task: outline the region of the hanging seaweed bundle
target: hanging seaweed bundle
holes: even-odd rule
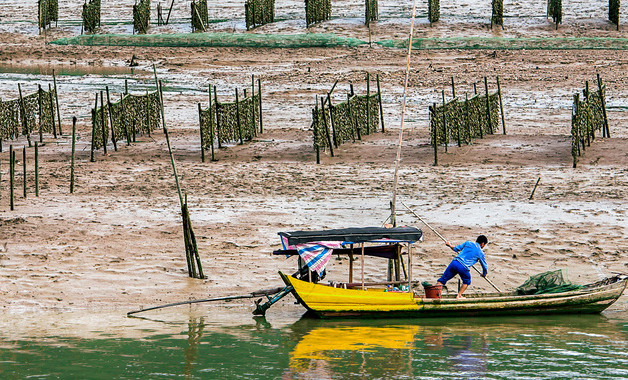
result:
[[[503,26],[503,0],[492,0],[492,16],[491,20],[492,24]]]
[[[149,27],[150,13],[150,0],[139,0],[139,2],[133,6],[133,24],[134,32],[139,34],[143,34],[147,33]]]
[[[368,25],[370,21],[376,21],[378,18],[378,0],[365,0],[365,24],[367,24]]]
[[[38,0],[38,24],[40,28],[45,28],[49,26],[54,21],[58,21],[58,0]]]
[[[84,3],[83,7],[82,16],[83,27],[85,32],[90,33],[94,33],[99,26],[100,28],[101,6],[101,0],[89,0],[89,2]]]
[[[46,91],[39,89],[36,93],[29,94],[19,99],[14,99],[6,101],[0,101],[0,140],[13,139],[17,138],[20,134],[25,136],[37,131],[42,132],[53,132],[55,125],[55,109],[53,106],[56,100],[56,93],[54,90]]]
[[[428,19],[430,23],[433,23],[439,21],[440,17],[440,1],[438,0],[428,0]]]
[[[597,132],[602,130],[603,136],[606,124],[604,112],[604,96],[605,88],[603,85],[601,91],[589,92],[581,101],[578,95],[574,96],[574,102],[572,114],[572,126],[571,130],[572,144],[571,152],[573,157],[573,166],[576,167],[577,159],[595,137]]]
[[[191,24],[193,32],[200,31],[205,31],[208,25],[209,20],[208,17],[208,13],[207,0],[193,0],[191,3]]]
[[[609,0],[609,20],[613,23],[617,25],[619,28],[620,7],[620,0]]]
[[[548,0],[549,2],[548,9],[548,13],[550,17],[552,17],[553,22],[558,26],[558,24],[562,23],[562,0]]]
[[[245,0],[245,17],[247,30],[262,25],[274,22],[275,10],[275,0]]]
[[[308,27],[313,24],[320,22],[325,21],[329,19],[331,15],[331,0],[305,0],[306,16],[306,26]]]

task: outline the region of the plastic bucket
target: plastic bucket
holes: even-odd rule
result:
[[[427,298],[436,299],[440,299],[442,294],[442,285],[435,285],[433,286],[424,286],[425,293],[425,297]]]

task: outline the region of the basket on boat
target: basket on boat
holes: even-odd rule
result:
[[[423,284],[423,285],[425,292],[425,297],[428,298],[436,299],[440,299],[442,295],[442,285],[435,285]]]

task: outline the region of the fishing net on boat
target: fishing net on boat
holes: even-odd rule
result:
[[[561,270],[550,271],[537,274],[532,276],[522,285],[516,288],[518,294],[523,294],[527,295],[532,294],[538,294],[557,293],[575,290],[582,288],[581,285],[572,284],[567,278],[566,270],[560,269]]]

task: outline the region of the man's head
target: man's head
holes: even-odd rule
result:
[[[480,246],[482,248],[488,244],[488,240],[486,236],[485,235],[481,235],[477,237],[476,241]]]

